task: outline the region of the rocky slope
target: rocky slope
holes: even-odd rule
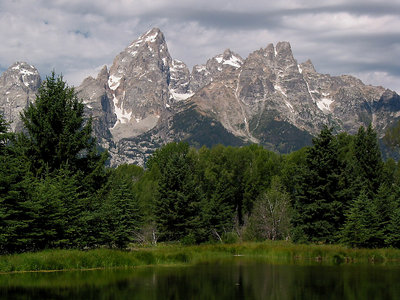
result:
[[[10,123],[10,127],[12,131],[20,130],[22,125],[20,119],[20,114],[27,106],[30,102],[34,101],[36,93],[41,83],[41,79],[38,71],[35,67],[23,62],[16,62],[0,75],[0,111],[3,112],[5,119]]]
[[[395,92],[379,87],[368,86],[352,76],[333,76],[318,73],[310,60],[299,64],[294,58],[289,42],[280,42],[275,46],[271,44],[252,53],[245,59],[228,49],[212,58],[203,65],[194,66],[191,73],[184,63],[171,57],[163,33],[155,27],[134,41],[116,57],[110,68],[104,67],[96,78],[89,77],[76,89],[86,105],[86,113],[93,117],[94,131],[100,142],[111,154],[111,164],[132,163],[143,164],[150,153],[163,144],[172,141],[185,140],[196,146],[221,144],[238,146],[250,143],[260,143],[271,149],[282,152],[289,152],[311,143],[311,138],[319,132],[324,125],[333,126],[339,131],[356,132],[360,126],[372,123],[382,138],[386,129],[400,117],[400,98]],[[31,98],[40,82],[37,72],[25,65],[17,68],[18,64],[12,67],[0,77],[0,103],[7,116],[16,119],[19,112]]]

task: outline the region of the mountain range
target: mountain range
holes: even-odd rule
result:
[[[254,51],[244,58],[228,49],[210,59],[204,65],[195,65],[191,72],[185,63],[170,56],[164,34],[157,28],[153,28],[134,41],[116,57],[110,67],[104,66],[96,78],[88,77],[75,89],[85,105],[86,115],[92,116],[94,133],[102,147],[111,153],[111,166],[128,163],[143,165],[149,155],[160,146],[171,141],[186,141],[196,147],[220,144],[238,146],[253,143],[261,144],[271,150],[286,153],[311,144],[311,140],[325,125],[334,127],[336,132],[345,131],[354,134],[360,126],[368,126],[371,122],[381,139],[387,129],[398,121],[400,116],[400,97],[396,92],[380,87],[366,85],[360,80],[350,75],[334,76],[318,73],[310,60],[299,64],[294,57],[289,42],[279,42]],[[0,76],[0,108],[8,121],[12,121],[11,130],[20,130],[19,114],[35,96],[41,82],[39,73],[34,66],[19,62],[14,64]]]

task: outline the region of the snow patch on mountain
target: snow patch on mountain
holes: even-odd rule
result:
[[[186,100],[195,94],[193,93],[177,93],[173,90],[175,89],[170,89],[170,92],[173,99],[177,101],[181,101]]]
[[[112,75],[111,74],[108,80],[108,85],[110,89],[114,91],[119,87],[120,83],[120,81],[122,77],[119,77]]]
[[[113,100],[114,106],[114,111],[117,117],[117,122],[115,123],[113,128],[114,128],[119,124],[127,123],[131,120],[132,114],[132,112],[130,112],[126,111],[123,107],[123,103],[122,102],[120,108],[118,105],[118,100],[114,94]]]
[[[335,101],[329,98],[325,98],[325,97],[317,101],[317,103],[316,103],[319,109],[326,113],[331,112],[331,104]]]
[[[145,41],[148,42],[155,42],[158,35],[158,32],[156,32],[151,35],[146,37]]]
[[[243,63],[241,59],[233,55],[232,55],[230,59],[223,62],[223,64],[231,65],[232,66],[236,68],[240,68],[242,63]]]
[[[302,74],[303,72],[303,71],[300,65],[297,65],[299,73]]]
[[[220,64],[226,65],[230,65],[236,68],[240,68],[243,62],[241,58],[238,57],[233,54],[228,50],[223,53],[225,54],[221,54],[215,57],[214,59]],[[226,57],[226,56],[229,52],[229,57]],[[223,70],[219,68],[217,68],[220,70]]]

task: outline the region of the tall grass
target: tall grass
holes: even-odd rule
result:
[[[133,248],[129,251],[125,251],[105,249],[98,249],[86,251],[72,250],[48,250],[39,252],[0,256],[0,272],[31,271],[62,270],[77,270],[99,268],[133,267],[147,265],[184,265],[204,263],[213,263],[239,257],[242,259],[261,260],[272,263],[287,264],[365,264],[369,263],[382,264],[393,262],[400,262],[400,249],[353,249],[338,245],[302,245],[281,241],[258,243],[218,244],[210,244],[195,246],[185,246],[178,244],[161,244],[156,247],[142,248],[144,247]]]

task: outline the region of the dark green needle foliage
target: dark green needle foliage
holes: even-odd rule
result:
[[[342,170],[341,163],[339,160],[339,150],[337,140],[332,133],[332,129],[324,128],[318,136],[313,139],[313,146],[309,148],[306,154],[306,162],[305,166],[298,170],[298,184],[295,190],[295,196],[294,207],[295,211],[293,219],[294,233],[295,240],[303,241],[324,242],[332,243],[337,240],[338,233],[344,219],[344,204],[340,194],[340,177]]]
[[[165,241],[172,240],[180,240],[184,238],[196,240],[199,220],[200,188],[196,180],[196,162],[190,151],[189,144],[180,142],[182,143],[170,143],[161,149],[156,151],[149,163],[149,169],[157,168],[159,173],[158,188],[155,195],[155,217],[160,239]]]
[[[95,140],[92,136],[92,130],[91,119],[85,120],[84,115],[84,106],[81,100],[79,100],[74,89],[68,86],[61,76],[56,77],[54,71],[42,84],[38,92],[35,102],[30,104],[28,108],[24,110],[21,116],[26,132],[26,136],[24,142],[27,156],[30,162],[30,169],[35,175],[40,176],[46,172],[50,173],[56,170],[66,166],[74,172],[80,171],[90,175],[98,166],[104,164],[104,159],[97,153]]]

